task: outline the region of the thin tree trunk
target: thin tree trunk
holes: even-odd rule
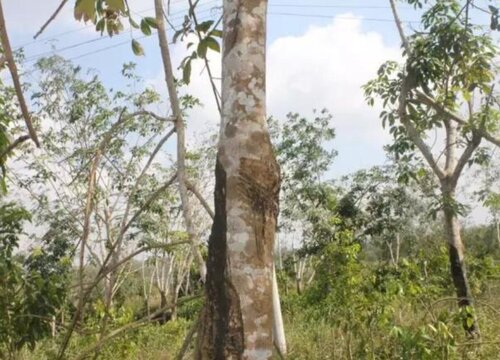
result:
[[[395,266],[396,266],[396,263],[394,254],[392,246],[392,242],[390,240],[386,240],[385,242],[388,248],[392,265]]]
[[[206,299],[198,332],[198,344],[195,359],[271,359],[273,351],[273,311],[272,288],[274,239],[278,209],[279,171],[268,133],[265,109],[265,51],[266,33],[265,28],[267,0],[246,1],[224,0],[224,35],[222,77],[222,118],[216,167],[215,204],[215,216],[209,241],[207,266]]]
[[[466,310],[463,326],[469,336],[475,337],[479,336],[479,330],[476,318],[473,312],[473,300],[466,272],[464,260],[464,248],[460,232],[460,226],[457,215],[451,208],[445,206],[444,210],[445,232],[448,245],[450,266],[451,274],[457,297],[459,307]],[[444,201],[450,201],[449,197]]]
[[[188,196],[187,181],[185,170],[185,127],[173,74],[173,69],[169,49],[164,20],[164,12],[162,0],[155,0],[155,7],[156,21],[158,29],[158,35],[166,82],[176,130],[177,134],[177,175],[179,191],[183,210],[183,217],[194,257],[198,265],[202,281],[205,281],[206,275],[206,267],[205,262],[200,252],[195,230],[192,221],[192,211]]]
[[[167,307],[167,303],[168,303],[167,299],[167,295],[165,291],[161,289],[160,294],[160,309],[163,309]],[[160,315],[159,323],[162,325],[166,323],[168,319],[167,320],[167,316],[166,311],[163,311]]]
[[[497,217],[496,221],[496,230],[497,240],[500,247],[500,222]]]
[[[395,265],[398,266],[400,255],[400,250],[401,244],[400,235],[398,232],[396,235],[396,244],[395,261]]]
[[[78,306],[81,310],[81,317],[83,317],[84,295],[84,276],[85,254],[85,249],[90,233],[90,219],[94,206],[94,198],[96,183],[96,173],[99,165],[101,154],[99,149],[94,156],[88,177],[88,183],[84,213],[84,220],[82,236],[80,242],[79,267],[79,283]]]

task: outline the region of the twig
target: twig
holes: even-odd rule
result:
[[[55,11],[50,17],[42,26],[38,32],[34,35],[34,39],[38,39],[36,38],[42,34],[42,33],[47,27],[57,16],[63,8],[68,1],[69,0],[62,0],[62,1]]]
[[[100,150],[98,150],[95,155],[89,174],[86,203],[85,208],[83,231],[81,239],[80,247],[79,266],[79,279],[80,283],[79,302],[79,307],[83,305],[83,301],[84,289],[83,285],[84,271],[85,254],[85,250],[90,232],[90,219],[94,206],[94,197],[96,182],[96,176],[97,168],[99,165],[101,154]]]

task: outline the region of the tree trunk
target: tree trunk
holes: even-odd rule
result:
[[[161,290],[160,293],[160,309],[164,309],[167,305],[168,303],[167,299],[167,295],[165,291]],[[159,321],[160,325],[162,325],[166,323],[169,320],[167,314],[166,310],[163,310],[163,311],[160,316]]]
[[[198,334],[197,359],[270,359],[273,351],[273,304],[272,289],[274,241],[278,208],[278,196],[280,180],[279,171],[268,133],[265,109],[265,27],[267,0],[244,1],[224,0],[224,36],[222,74],[222,119],[215,174],[215,216],[209,241],[207,266],[206,299]]]
[[[391,260],[391,264],[394,266],[396,266],[396,263],[394,254],[392,246],[392,242],[389,240],[385,240],[386,245],[389,251],[390,258]]]
[[[463,309],[468,308],[473,311],[473,300],[466,272],[464,260],[464,248],[460,232],[460,226],[456,212],[450,207],[445,205],[444,211],[445,231],[448,244],[451,275],[456,292],[458,301],[458,306]],[[479,335],[479,330],[474,312],[467,312],[464,318],[463,326],[466,332],[469,336],[476,337]],[[444,201],[454,201],[454,197],[449,197]]]
[[[400,253],[401,244],[400,235],[398,232],[396,235],[396,246],[395,261],[397,267],[399,263]]]
[[[201,279],[204,283],[206,275],[206,265],[200,251],[198,241],[196,238],[196,233],[192,219],[192,210],[188,195],[187,187],[186,164],[185,131],[184,121],[175,83],[174,78],[173,70],[164,20],[165,14],[162,0],[155,0],[155,8],[156,22],[158,29],[158,35],[160,48],[170,103],[173,115],[175,119],[175,127],[177,135],[177,178],[179,191],[183,213],[183,217],[192,251],[199,268]]]

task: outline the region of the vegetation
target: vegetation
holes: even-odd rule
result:
[[[369,105],[382,100],[381,124],[392,134],[385,165],[360,170],[341,178],[330,173],[336,158],[335,109],[312,110],[312,116],[290,112],[284,120],[267,116],[265,106],[265,1],[244,2],[224,1],[224,33],[214,21],[199,22],[193,1],[182,27],[173,38],[194,40],[186,45],[197,49],[181,61],[182,81],[175,77],[165,23],[169,16],[161,0],[154,0],[156,16],[137,19],[125,0],[78,0],[74,2],[75,19],[92,22],[99,33],[120,34],[125,20],[148,36],[157,33],[168,96],[167,101],[136,74],[133,62],[122,65],[122,87],[109,89],[94,70],[84,69],[57,55],[38,60],[29,83],[21,84],[16,64],[23,54],[12,54],[0,0],[0,36],[2,51],[14,86],[0,82],[0,164],[2,171],[0,202],[0,359],[264,359],[496,359],[500,350],[500,164],[494,155],[499,145],[500,98],[496,89],[498,49],[491,31],[497,31],[499,11],[493,4],[486,10],[471,1],[441,1],[407,0],[422,16],[423,31],[405,35],[394,0],[389,2],[402,43],[403,63],[386,62],[363,88]],[[194,144],[186,133],[193,110],[203,104],[188,92],[193,62],[205,64],[221,120],[219,131]],[[221,96],[206,54],[221,51],[220,37],[224,43]],[[480,225],[463,221],[472,202],[482,202],[491,215]],[[486,11],[491,20],[489,33],[473,23],[473,10]],[[468,172],[478,180],[470,197],[460,186]],[[442,139],[442,150],[427,143],[432,132]],[[134,54],[144,56],[144,50],[136,38],[131,41]]]

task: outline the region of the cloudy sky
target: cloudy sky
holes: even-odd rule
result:
[[[391,139],[381,127],[378,116],[380,109],[367,107],[360,86],[373,77],[381,63],[386,60],[399,58],[399,41],[387,0],[339,0],[334,2],[327,0],[270,0],[268,23],[268,114],[283,119],[288,111],[309,115],[313,109],[328,108],[333,115],[333,122],[337,136],[332,146],[340,153],[328,175],[335,177],[385,162],[383,146]],[[73,0],[37,41],[33,41],[33,36],[58,5],[60,0],[10,0],[4,2],[7,25],[13,47],[24,49],[26,60],[22,67],[27,70],[40,57],[57,53],[85,67],[97,69],[105,83],[110,87],[120,87],[121,63],[136,61],[139,74],[160,92],[165,93],[162,70],[156,36],[141,39],[142,33],[126,31],[112,38],[98,35],[91,25],[75,22],[72,13]],[[188,91],[202,100],[204,107],[193,112],[188,120],[189,133],[192,139],[197,135],[217,126],[218,116],[209,83],[200,63],[193,69],[192,82]],[[217,19],[220,15],[221,0],[200,0],[198,10],[200,20]],[[136,17],[153,16],[153,0],[128,0]],[[187,0],[171,0],[170,19],[175,26],[180,24],[187,8]],[[400,14],[408,28],[418,28],[418,15],[409,6],[401,5]],[[130,38],[140,39],[147,56],[137,58],[131,53]],[[173,58],[178,64],[185,55],[185,44],[179,44],[172,47]],[[217,54],[211,54],[211,64],[215,73],[220,72],[220,59]]]

